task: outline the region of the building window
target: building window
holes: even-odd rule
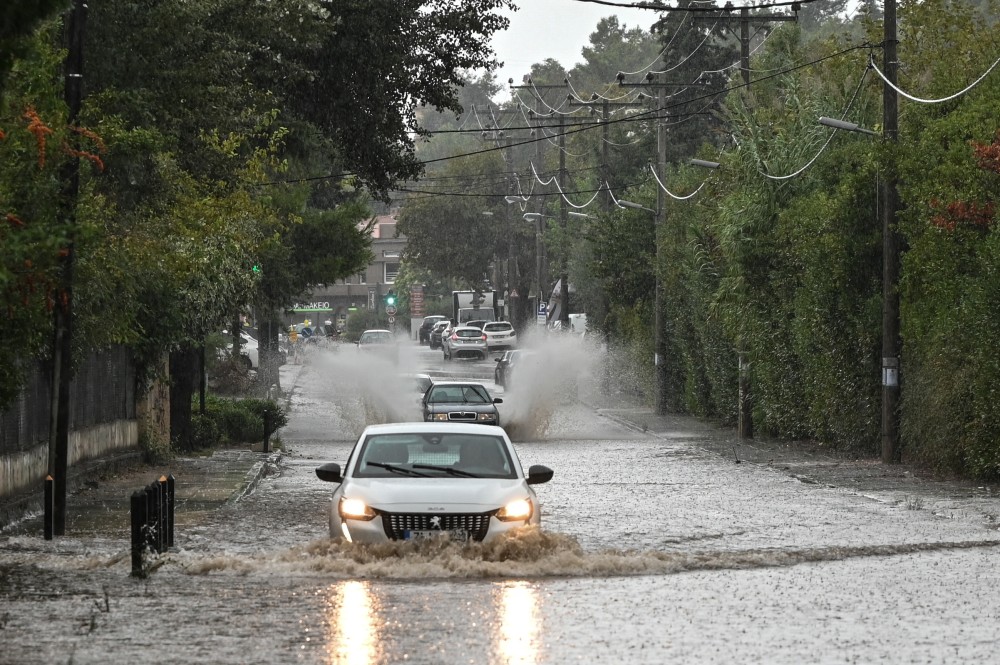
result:
[[[397,250],[383,250],[383,258],[389,258],[396,259],[400,258],[400,252]]]
[[[361,273],[357,275],[358,282],[356,283],[361,284],[365,284],[366,282],[366,277],[365,273]]]
[[[384,281],[387,283],[394,283],[398,275],[401,263],[395,262],[390,263],[388,262],[384,264]]]

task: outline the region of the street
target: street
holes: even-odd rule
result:
[[[292,372],[289,424],[281,433],[280,467],[243,500],[184,519],[176,544],[146,581],[129,578],[128,543],[110,536],[48,541],[26,528],[0,534],[0,663],[429,663],[837,663],[987,662],[994,659],[1000,632],[999,500],[985,488],[968,488],[960,496],[952,485],[921,481],[828,482],[754,459],[715,428],[677,417],[639,426],[623,405],[600,394],[595,351],[571,340],[543,350],[542,359],[507,392],[493,385],[493,361],[443,361],[441,353],[408,342],[399,365],[360,354],[352,344],[314,353]],[[524,466],[543,463],[556,471],[552,482],[536,487],[542,506],[542,528],[480,546],[429,541],[362,548],[329,541],[326,515],[331,486],[316,479],[314,467],[331,460],[343,464],[361,428],[371,422],[419,418],[418,395],[404,375],[416,374],[481,380],[504,401],[499,410]]]

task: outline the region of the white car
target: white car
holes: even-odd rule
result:
[[[455,358],[472,357],[485,360],[488,355],[486,336],[484,332],[478,328],[471,326],[458,326],[445,331],[442,337],[442,349],[444,360],[451,360]]]
[[[509,438],[500,427],[450,423],[399,423],[366,427],[351,452],[343,471],[338,463],[327,463],[315,469],[319,479],[339,484],[330,502],[329,525],[331,538],[356,543],[367,543],[445,537],[461,542],[490,540],[503,533],[527,525],[541,525],[541,507],[531,485],[548,482],[554,471],[542,465],[532,465],[525,476]]]
[[[506,350],[516,348],[517,344],[517,335],[511,323],[506,321],[485,323],[482,329],[486,337],[487,348],[489,352],[500,350]]]

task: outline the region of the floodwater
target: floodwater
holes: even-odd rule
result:
[[[582,402],[600,403],[593,389],[600,352],[562,340],[526,369],[511,391],[494,390],[505,399],[500,412],[525,467],[539,462],[556,470],[553,482],[535,487],[542,504],[543,528],[520,531],[508,539],[464,546],[437,540],[362,548],[328,540],[326,513],[331,485],[317,481],[313,469],[322,462],[343,462],[364,423],[419,418],[418,394],[396,371],[482,380],[492,391],[493,361],[444,361],[439,353],[408,347],[398,370],[349,347],[315,354],[295,373],[289,426],[280,433],[285,450],[278,469],[248,497],[189,522],[146,580],[129,578],[128,544],[110,537],[45,541],[29,532],[0,533],[0,663],[563,663],[567,662],[652,663],[989,662],[1000,639],[1000,537],[996,523],[1000,502],[988,494],[948,512],[950,497],[931,482],[921,486],[919,502],[889,487],[857,488],[808,482],[766,465],[743,463],[716,453],[718,432],[681,421],[641,432]]]

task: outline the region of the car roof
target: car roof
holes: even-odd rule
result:
[[[386,329],[369,329],[371,330],[366,330],[361,334],[372,333],[390,333],[391,335],[391,331]]]
[[[458,330],[468,329],[477,330],[481,332],[482,332],[481,329],[475,326],[463,325],[459,326],[456,326],[455,329]]]
[[[426,321],[432,319],[443,319],[447,318],[446,316],[442,315],[431,315],[424,317],[425,322]]]
[[[473,386],[486,387],[483,383],[475,381],[437,381],[433,383],[435,387],[462,386],[460,387],[469,386]]]
[[[506,433],[501,427],[492,425],[484,425],[473,423],[443,422],[408,422],[400,423],[370,425],[365,428],[362,435],[383,434],[394,434],[440,432],[472,434],[489,434],[506,438]]]

